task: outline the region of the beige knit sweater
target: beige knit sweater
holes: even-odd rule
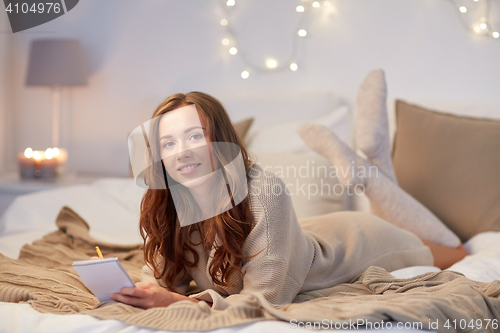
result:
[[[223,310],[249,293],[260,293],[271,303],[277,306],[291,303],[298,293],[326,288],[355,279],[371,265],[377,265],[389,270],[415,265],[432,265],[433,260],[430,250],[413,234],[398,228],[372,215],[352,212],[339,212],[298,221],[294,211],[290,197],[285,190],[285,184],[280,178],[254,164],[250,172],[249,197],[254,226],[243,245],[242,251],[245,256],[257,255],[242,262],[241,269],[244,276],[242,281],[234,275],[231,281],[233,288],[222,287],[213,283],[208,270],[215,249],[206,252],[200,245],[196,250],[200,256],[197,267],[187,269],[188,274],[185,278],[177,280],[174,285],[182,294],[186,291],[191,280],[195,281],[201,292],[189,296],[212,303],[215,310]],[[149,266],[143,266],[141,280],[163,285],[163,281],[155,279]]]

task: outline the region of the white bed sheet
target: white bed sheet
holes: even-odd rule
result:
[[[55,223],[56,218],[63,205],[71,208],[85,220],[90,225],[90,235],[96,239],[125,245],[143,243],[139,231],[140,202],[145,190],[136,185],[132,179],[126,178],[105,178],[86,185],[81,185],[33,193],[17,197],[14,201],[0,218],[0,229],[1,235],[7,235],[31,231],[44,231],[48,232],[57,230]]]
[[[5,230],[0,237],[0,253],[12,258],[17,258],[22,245],[40,238],[45,234],[56,229],[54,222],[58,212],[63,205],[71,207],[89,223],[92,236],[100,240],[122,244],[131,244],[141,242],[138,231],[139,205],[144,190],[138,187],[129,179],[103,179],[92,184],[36,193],[17,198],[1,218],[0,225]],[[101,321],[87,315],[59,315],[39,313],[26,304],[0,303],[0,332],[88,332],[92,333],[105,332],[139,333],[164,332],[125,324],[114,320]],[[470,255],[448,269],[459,272],[476,281],[487,282],[500,279],[500,232],[485,232],[474,236],[465,245]],[[266,321],[243,326],[216,330],[212,332],[223,333],[236,332],[240,333],[255,332],[295,331],[298,329],[290,323]],[[390,272],[398,278],[406,278],[432,271],[440,271],[435,266],[414,266]],[[420,330],[402,329],[395,328],[390,331],[405,332],[417,332]],[[371,332],[376,330],[359,330],[363,332]]]
[[[35,332],[40,333],[140,333],[174,333],[174,331],[169,331],[150,329],[136,326],[128,325],[116,320],[100,320],[87,315],[65,315],[43,314],[39,313],[28,305],[24,304],[0,303],[0,318],[10,318],[10,320],[0,320],[0,332],[19,333]],[[241,326],[220,329],[209,331],[213,333],[263,333],[286,332],[293,332],[302,331],[288,323],[275,321],[265,321]],[[364,333],[371,332],[389,331],[394,332],[425,332],[425,331],[414,329],[394,329],[364,329],[356,330]]]

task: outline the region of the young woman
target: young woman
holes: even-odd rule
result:
[[[357,212],[340,212],[304,220],[299,224],[283,182],[276,176],[264,171],[256,164],[252,163],[242,141],[238,136],[225,110],[218,100],[202,92],[192,92],[185,94],[175,94],[164,100],[155,111],[149,131],[152,164],[147,177],[149,188],[142,199],[140,223],[146,265],[143,269],[142,283],[133,288],[122,288],[119,294],[112,294],[111,299],[142,308],[167,306],[178,301],[206,302],[215,309],[225,309],[250,293],[258,293],[271,303],[278,306],[291,302],[299,292],[331,287],[336,284],[351,281],[372,264],[384,265],[384,256],[395,251],[410,250],[400,262],[400,268],[413,265],[435,265],[444,269],[465,256],[466,252],[461,244],[454,247],[439,245],[428,239],[420,241],[418,227],[412,229],[416,234],[394,226],[394,219],[408,220],[408,217],[384,211],[384,217],[389,223],[374,215]],[[330,158],[334,164],[368,163],[353,153],[323,126],[306,125],[299,128],[299,133],[311,148]],[[376,179],[339,179],[343,184],[363,183],[371,199],[381,193],[398,205],[426,210],[407,194],[383,176]],[[243,179],[227,168],[233,158],[242,160]],[[214,144],[231,143],[240,148],[238,154],[227,154]],[[192,279],[201,291],[196,294],[184,295]],[[448,229],[436,218],[435,229]],[[244,189],[246,195],[240,200],[234,200]]]

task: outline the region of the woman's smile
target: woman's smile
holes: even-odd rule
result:
[[[195,169],[196,169],[202,164],[200,163],[188,163],[190,164],[185,164],[180,166],[177,170],[181,175],[188,175],[196,171]]]

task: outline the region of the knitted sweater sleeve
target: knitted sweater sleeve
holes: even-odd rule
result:
[[[243,287],[239,293],[224,297],[211,288],[190,296],[204,301],[211,302],[214,309],[222,310],[252,294],[261,294],[267,301],[276,306],[291,303],[300,290],[310,268],[314,253],[314,248],[302,231],[298,223],[291,201],[290,197],[282,180],[273,174],[263,172],[259,175],[254,175],[249,193],[254,223],[254,227],[246,239],[242,249],[244,254],[254,256],[242,263]]]
[[[166,288],[165,283],[160,279],[156,279],[152,270],[148,265],[144,265],[142,268],[140,280],[142,282],[149,282]],[[178,276],[175,280],[173,286],[177,292],[184,295],[187,291],[192,278],[187,273],[182,277]]]

